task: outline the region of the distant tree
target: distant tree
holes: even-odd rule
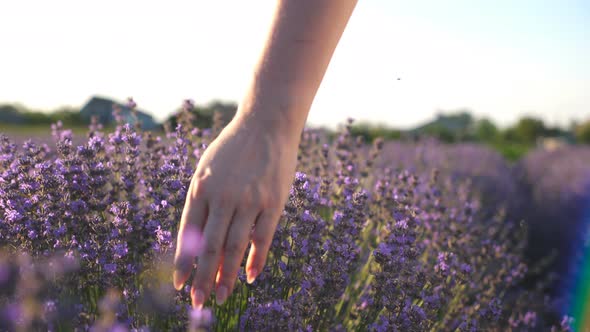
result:
[[[66,125],[82,125],[83,123],[80,117],[80,114],[78,110],[73,108],[61,108],[48,112],[32,110],[20,105],[0,105],[0,121],[3,123],[21,125],[47,125],[61,120]]]
[[[526,143],[535,143],[536,139],[546,134],[547,130],[542,120],[536,118],[530,117],[522,117],[518,122],[514,128],[514,132],[515,138],[521,142]]]
[[[42,112],[38,111],[27,111],[21,114],[23,115],[26,124],[33,125],[49,124],[52,123],[52,119],[50,115],[47,113]]]
[[[237,110],[237,104],[229,102],[213,101],[204,106],[194,106],[191,111],[193,120],[193,126],[203,129],[206,128],[212,128],[216,126],[223,127],[233,118]],[[166,122],[173,128],[176,126],[178,116],[182,110],[180,109],[167,118]],[[217,124],[213,123],[217,120]]]
[[[497,139],[499,135],[499,131],[495,124],[491,120],[484,118],[485,119],[478,120],[475,124],[474,133],[476,140],[486,142],[491,142]]]
[[[500,135],[502,141],[507,142],[513,142],[520,141],[520,140],[516,132],[516,128],[514,127],[509,127],[500,132],[502,133]]]
[[[424,137],[433,137],[448,143],[459,141],[471,140],[473,137],[472,131],[473,131],[474,120],[469,110],[463,109],[458,110],[447,114],[440,112],[438,113],[436,119],[411,131],[413,136]]]
[[[362,123],[353,124],[351,128],[351,133],[356,136],[362,136],[366,142],[373,142],[377,138],[381,138],[389,140],[396,140],[401,138],[401,131],[393,128],[388,127],[384,125],[377,125],[364,122],[360,122]]]
[[[575,129],[575,133],[576,139],[579,143],[590,144],[590,120],[576,126]]]
[[[455,142],[460,138],[457,132],[445,126],[437,124],[433,124],[425,128],[424,128],[422,136],[433,137],[443,142],[448,143],[453,143]]]
[[[7,104],[5,105],[0,105],[0,121],[4,124],[19,124],[24,123],[25,120],[21,113],[20,108],[14,105]]]
[[[86,124],[82,118],[79,109],[65,107],[52,111],[49,115],[50,119],[53,124],[58,121],[62,121],[65,125],[72,126],[81,126]]]
[[[5,114],[16,114],[20,112],[20,110],[17,106],[9,104],[3,104],[5,105],[0,105],[0,113]]]

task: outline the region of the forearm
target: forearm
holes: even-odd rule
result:
[[[285,134],[297,139],[306,122],[307,115],[334,51],[356,4],[357,0],[279,0],[268,37],[260,57],[254,69],[253,76],[238,110],[238,117],[248,118],[278,130]]]

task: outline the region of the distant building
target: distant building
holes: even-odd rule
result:
[[[96,116],[99,122],[105,125],[113,124],[115,121],[113,113],[114,106],[118,106],[121,110],[121,115],[129,124],[134,124],[134,120],[131,109],[125,105],[121,104],[109,99],[95,96],[93,97],[84,105],[80,111],[81,118],[86,122],[90,122],[92,116]],[[141,124],[142,129],[148,130],[152,130],[158,127],[159,125],[153,118],[152,116],[143,111],[136,109],[138,119]]]
[[[537,147],[550,151],[556,150],[567,146],[571,144],[570,143],[567,138],[563,137],[541,137],[537,139]]]

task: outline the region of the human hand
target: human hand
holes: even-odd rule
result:
[[[293,179],[296,164],[299,135],[286,135],[277,124],[257,120],[237,116],[207,149],[200,160],[189,187],[179,229],[175,259],[174,286],[179,290],[187,280],[192,270],[194,257],[197,256],[195,242],[199,240],[195,234],[202,233],[203,244],[191,290],[192,306],[200,308],[210,295],[215,282],[216,302],[221,305],[232,293],[244,253],[251,238],[252,244],[246,264],[247,279],[250,284],[264,266],[271,243]]]
[[[358,0],[305,1],[281,0],[277,4],[269,33],[236,117],[203,154],[190,184],[179,230],[175,260],[174,285],[178,290],[191,274],[193,258],[199,256],[198,265],[191,291],[193,306],[201,307],[210,294],[215,277],[217,299],[220,304],[225,301],[233,288],[244,252],[250,238],[251,228],[255,224],[251,235],[252,245],[246,265],[247,280],[251,283],[264,266],[270,245],[294,175],[299,139],[313,100],[337,44]],[[199,255],[196,245],[202,231],[205,249]]]

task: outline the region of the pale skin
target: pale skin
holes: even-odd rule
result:
[[[199,162],[189,187],[178,233],[173,280],[175,288],[180,290],[192,272],[194,257],[200,252],[191,290],[192,306],[200,309],[211,293],[215,292],[217,304],[222,304],[231,295],[246,248],[252,242],[245,268],[248,283],[252,283],[265,265],[270,245],[286,201],[295,170],[299,140],[311,105],[331,58],[356,4],[357,0],[278,0],[270,30],[265,45],[253,72],[252,78],[240,103],[235,117],[206,150]],[[197,250],[194,244],[198,239],[194,233],[202,233],[202,250]]]

